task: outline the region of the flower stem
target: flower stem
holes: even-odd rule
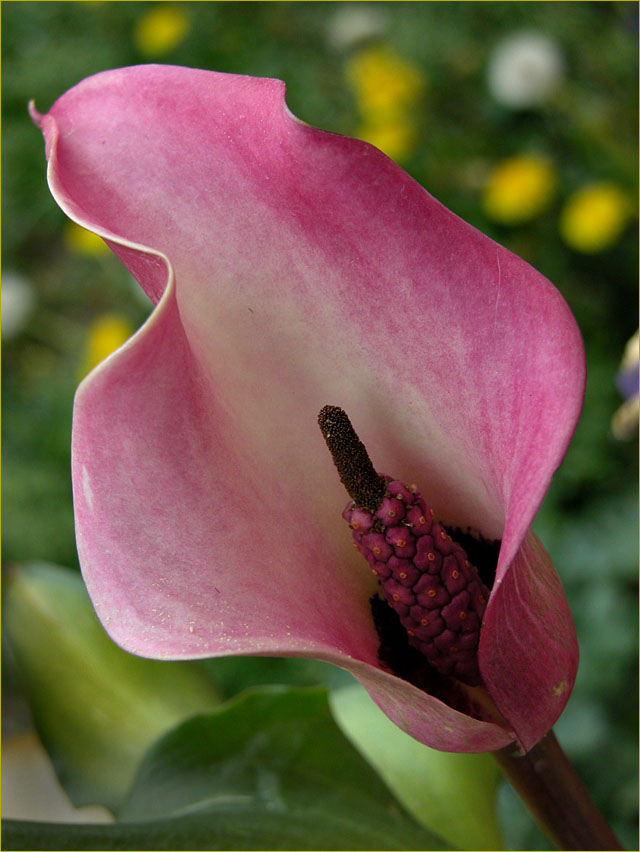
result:
[[[623,848],[604,818],[595,806],[551,730],[527,754],[521,754],[515,744],[493,753],[495,758],[512,785],[527,805],[541,827],[560,850],[619,850]]]

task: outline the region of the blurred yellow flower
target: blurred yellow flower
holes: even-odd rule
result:
[[[68,221],[65,227],[63,237],[67,249],[73,253],[88,256],[97,256],[109,254],[110,250],[102,238],[71,221]]]
[[[134,329],[129,321],[121,315],[113,313],[105,313],[96,318],[89,327],[78,377],[82,378],[86,375],[109,355],[126,342],[133,333]]]
[[[346,81],[355,94],[360,112],[366,120],[379,122],[383,119],[396,116],[415,103],[421,94],[425,85],[425,79],[418,68],[410,64],[387,47],[377,46],[364,49],[355,54],[348,63],[345,71]]]
[[[553,197],[556,183],[555,173],[551,163],[542,157],[534,155],[520,155],[509,158],[498,165],[489,176],[484,192],[483,205],[487,216],[498,223],[506,225],[518,225],[531,220],[541,213],[549,204]]]
[[[637,393],[628,399],[617,409],[612,418],[611,425],[612,434],[618,440],[627,440],[635,435],[638,430],[640,400]]]
[[[364,123],[357,130],[355,136],[374,145],[391,158],[400,162],[406,160],[413,150],[416,136],[413,124],[403,116],[380,123]]]
[[[616,377],[616,384],[625,401],[613,415],[611,426],[614,437],[620,440],[625,440],[633,436],[638,431],[639,409],[639,397],[638,393],[639,375],[639,333],[637,331],[626,344],[619,371]]]
[[[186,38],[189,28],[189,17],[179,6],[164,4],[154,7],[139,19],[136,25],[133,36],[134,43],[139,52],[147,56],[155,57],[169,52]]]
[[[632,210],[629,197],[615,184],[607,182],[600,182],[587,185],[578,190],[570,196],[561,214],[559,226],[562,238],[574,250],[585,253],[596,253],[609,248],[620,238],[631,216]]]

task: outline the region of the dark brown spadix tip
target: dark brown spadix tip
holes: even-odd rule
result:
[[[356,434],[347,415],[341,408],[334,406],[325,406],[318,415],[318,423],[342,482],[350,496],[360,508],[374,513],[379,508],[386,493],[386,480],[375,471],[365,447]]]

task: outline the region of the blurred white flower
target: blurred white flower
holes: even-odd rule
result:
[[[8,271],[2,273],[1,282],[1,340],[6,341],[17,336],[26,324],[35,306],[36,299],[32,285],[27,279],[15,272]]]
[[[622,395],[627,398],[633,394],[638,392],[638,381],[640,338],[639,330],[627,341],[620,366],[620,371],[617,378],[617,384]]]
[[[336,3],[337,10],[332,14],[327,23],[327,39],[331,47],[338,50],[345,50],[359,43],[376,37],[384,33],[387,28],[387,17],[382,11],[374,7],[357,2],[355,3]]]
[[[106,809],[98,804],[75,808],[60,785],[49,757],[35,733],[31,731],[25,731],[2,742],[2,800],[3,818],[66,823],[104,823],[113,822],[113,817]]]
[[[564,75],[564,58],[557,43],[544,34],[533,32],[521,32],[507,37],[496,45],[489,59],[487,71],[487,85],[493,97],[503,105],[513,108],[522,108],[538,106],[546,100],[560,84]]]

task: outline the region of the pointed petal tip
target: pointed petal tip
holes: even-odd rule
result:
[[[45,159],[49,161],[53,145],[58,134],[55,118],[49,113],[41,114],[36,108],[34,98],[28,102],[28,109],[29,115],[33,122],[41,131],[44,137],[45,143]]]
[[[37,110],[35,104],[35,100],[31,99],[28,103],[28,111],[31,118],[34,123],[39,127],[41,127],[44,116]]]

